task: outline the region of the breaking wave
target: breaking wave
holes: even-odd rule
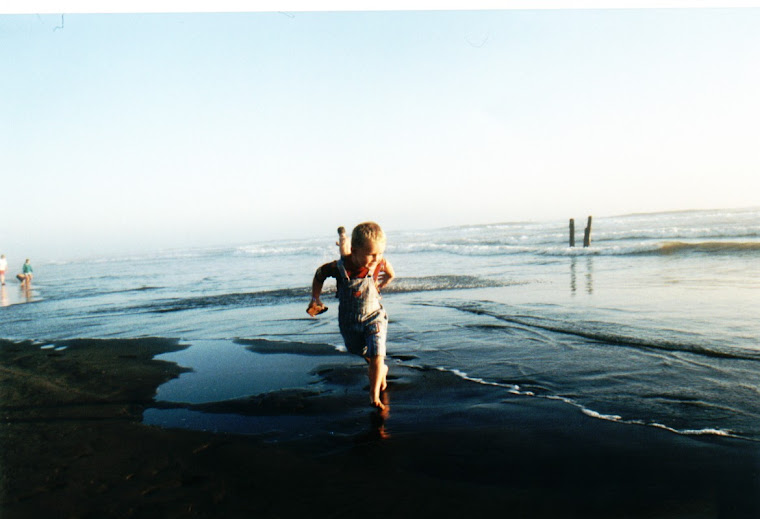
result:
[[[311,294],[310,287],[291,288],[244,293],[229,293],[214,295],[162,300],[143,305],[130,307],[131,310],[160,313],[219,307],[272,306],[303,301],[307,301]],[[393,284],[384,289],[383,293],[407,293],[469,289],[508,286],[505,282],[475,276],[459,275],[440,275],[435,276],[395,278]],[[324,293],[327,297],[335,292],[334,287],[325,287]],[[104,310],[103,313],[109,313],[114,310]]]
[[[490,310],[478,303],[451,304],[439,305],[428,303],[418,303],[429,306],[442,306],[469,313],[488,316],[502,321],[519,325],[567,335],[572,335],[600,343],[616,346],[687,353],[715,358],[735,359],[755,361],[760,361],[760,351],[734,347],[730,348],[722,348],[715,343],[699,344],[696,338],[692,343],[687,340],[663,339],[642,336],[631,329],[628,334],[620,332],[625,328],[621,325],[607,326],[603,323],[595,323],[585,322],[583,328],[563,320],[527,315],[506,315],[500,312]]]
[[[588,247],[571,247],[564,245],[510,245],[494,242],[481,242],[468,244],[458,243],[424,243],[398,248],[393,253],[444,253],[462,256],[492,256],[525,255],[570,257],[577,256],[597,256],[692,255],[697,254],[747,256],[760,253],[760,241],[724,241],[692,242],[674,241],[654,242],[648,241],[623,243],[615,240],[608,242],[597,242]]]

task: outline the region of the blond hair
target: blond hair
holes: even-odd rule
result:
[[[352,232],[351,242],[352,248],[363,248],[371,243],[380,242],[385,242],[386,238],[385,234],[381,227],[376,222],[364,222],[355,227]]]

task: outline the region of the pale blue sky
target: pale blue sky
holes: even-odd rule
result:
[[[329,234],[337,227],[373,218],[390,230],[521,220],[543,220],[664,210],[756,206],[760,189],[760,99],[760,8],[731,9],[551,10],[182,14],[0,15],[0,154],[3,190],[0,252],[49,259],[174,247],[215,245]]]

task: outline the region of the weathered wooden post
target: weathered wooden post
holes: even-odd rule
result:
[[[569,246],[574,248],[575,244],[575,228],[574,219],[571,218],[569,221]]]
[[[584,247],[589,247],[590,243],[591,228],[592,222],[592,216],[588,217],[587,225],[584,232]]]

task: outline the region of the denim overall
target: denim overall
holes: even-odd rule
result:
[[[386,356],[387,315],[380,301],[381,297],[377,288],[376,277],[382,267],[382,263],[375,268],[375,272],[369,272],[364,278],[350,279],[344,265],[343,258],[337,262],[340,277],[337,281],[337,294],[339,301],[339,327],[347,349],[351,353],[367,357]]]

